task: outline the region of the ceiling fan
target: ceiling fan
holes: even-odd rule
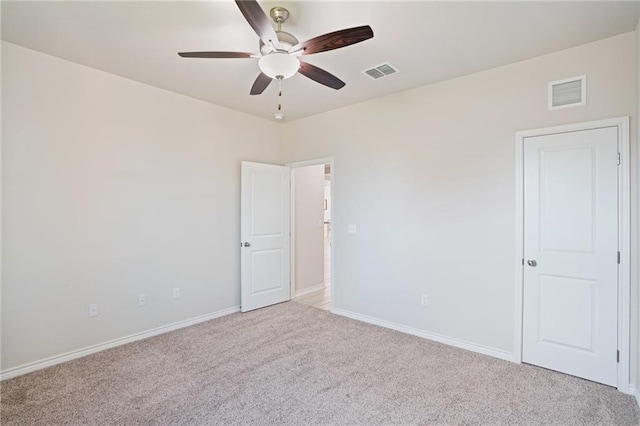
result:
[[[259,58],[258,64],[261,71],[250,90],[250,95],[258,95],[264,92],[273,79],[280,81],[291,77],[298,72],[310,79],[328,87],[338,90],[345,86],[344,82],[332,74],[318,67],[300,60],[300,56],[323,52],[344,47],[364,41],[373,37],[373,32],[370,26],[363,26],[346,29],[324,34],[301,43],[291,34],[281,30],[281,26],[289,17],[289,11],[282,7],[276,7],[270,10],[270,15],[277,25],[276,31],[267,16],[255,0],[234,0],[247,21],[260,38],[260,54],[237,52],[184,52],[178,53],[181,57],[196,58]]]

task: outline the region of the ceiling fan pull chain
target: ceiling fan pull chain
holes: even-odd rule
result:
[[[278,78],[279,89],[278,96],[278,111],[281,111],[282,107],[282,78]]]

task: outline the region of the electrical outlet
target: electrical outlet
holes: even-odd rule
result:
[[[89,309],[88,314],[89,312],[89,317],[94,317],[98,315],[98,304],[96,303],[94,303],[89,305]]]
[[[421,299],[421,303],[423,306],[427,306],[428,304],[428,295],[426,294],[422,294]]]
[[[146,303],[146,296],[143,294],[142,294],[138,296],[138,306],[144,306]]]
[[[173,299],[179,299],[180,297],[180,288],[174,288],[173,291]]]

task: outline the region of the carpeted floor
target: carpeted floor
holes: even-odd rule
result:
[[[1,391],[0,420],[3,425],[114,424],[293,424],[635,424],[640,424],[640,412],[633,398],[609,387],[528,365],[518,365],[341,317],[303,305],[290,302],[243,314],[236,314],[109,350],[3,382]]]

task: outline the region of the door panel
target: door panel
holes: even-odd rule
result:
[[[596,129],[524,138],[524,305],[523,328],[523,361],[610,385],[617,385],[617,323],[618,179],[617,172],[618,135],[616,127]],[[527,260],[535,260],[535,266],[528,265]]]
[[[290,174],[288,167],[242,161],[241,197],[241,308],[243,312],[285,301],[290,299],[290,238],[289,234],[290,224],[289,186]]]
[[[540,177],[542,181],[540,208],[542,214],[540,226],[541,236],[541,246],[544,251],[551,251],[555,250],[581,252],[591,252],[593,247],[593,211],[592,207],[594,202],[593,163],[595,155],[593,145],[583,148],[570,147],[540,150]]]
[[[280,168],[271,170],[251,170],[251,185],[249,189],[251,196],[251,235],[256,237],[281,236],[284,232],[283,227],[284,223],[283,216],[285,213],[282,207],[283,202],[282,185],[282,177]]]
[[[539,332],[538,341],[543,343],[581,349],[593,352],[594,323],[594,304],[597,299],[595,292],[597,281],[563,277],[539,275],[540,294],[539,311],[545,314],[539,316]],[[562,321],[554,321],[558,318],[562,318]]]
[[[282,249],[274,249],[270,250],[264,250],[258,251],[254,250],[251,254],[251,286],[252,294],[258,294],[264,292],[281,289],[283,282],[282,270],[283,260]]]

